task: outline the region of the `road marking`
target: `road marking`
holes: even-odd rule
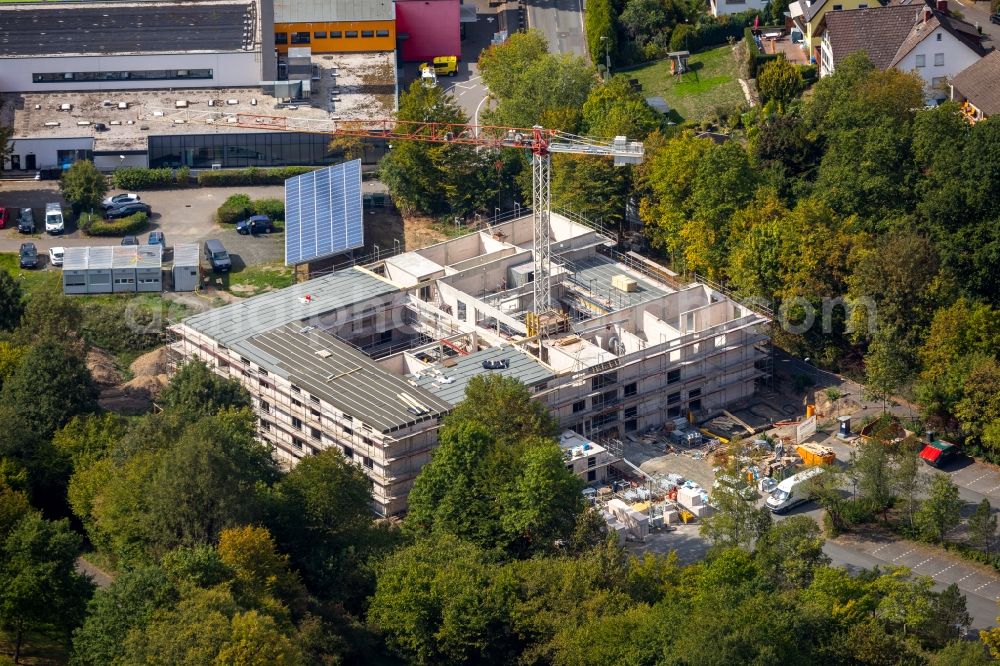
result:
[[[890,545],[891,544],[885,544],[872,551],[872,555],[874,555],[878,553],[882,550]]]
[[[897,560],[901,559],[905,557],[916,550],[915,548],[914,548],[892,559],[891,561],[895,562]]]
[[[977,592],[981,589],[995,582],[994,580],[991,580],[987,582],[974,589],[973,592]]]
[[[953,564],[952,564],[943,569],[935,574],[931,576],[935,578],[940,575],[957,565]]]
[[[928,558],[921,562],[917,564],[913,565],[912,569],[921,566],[930,561],[934,558],[932,557],[928,557]]]
[[[474,116],[474,123],[477,127],[477,134],[478,136],[479,115],[482,105],[486,102],[490,95],[485,94],[483,98],[479,103],[476,108]],[[488,89],[484,92],[488,93]]]

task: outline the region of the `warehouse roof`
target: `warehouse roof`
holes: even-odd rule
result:
[[[0,56],[36,56],[76,54],[163,53],[238,51],[252,44],[256,31],[254,3],[242,2],[192,2],[163,4],[154,2],[102,4],[0,4]]]
[[[237,349],[250,356],[273,372],[282,374],[296,387],[383,432],[391,432],[415,423],[439,417],[451,409],[451,404],[420,388],[412,386],[405,378],[386,371],[362,352],[317,328],[289,324],[255,336],[237,345]]]
[[[184,320],[183,324],[227,346],[292,322],[298,322],[383,295],[398,291],[398,287],[364,270],[353,267],[347,269],[195,315]]]
[[[361,21],[394,20],[394,9],[392,0],[274,0],[274,23],[287,23],[329,21]]]
[[[544,366],[535,358],[523,351],[512,347],[501,347],[486,350],[449,360],[442,364],[420,372],[410,376],[419,386],[455,406],[464,399],[466,387],[473,377],[493,373],[513,377],[531,388],[556,376],[553,372]],[[495,367],[486,368],[483,362],[495,362],[501,360],[501,364],[491,363]]]

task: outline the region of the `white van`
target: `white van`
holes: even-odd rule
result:
[[[823,467],[816,466],[807,469],[781,481],[766,500],[766,506],[774,513],[782,513],[800,504],[812,499],[809,490],[811,480],[823,473]]]
[[[64,232],[64,222],[61,204],[57,203],[47,203],[45,213],[45,229],[48,234],[60,234]]]

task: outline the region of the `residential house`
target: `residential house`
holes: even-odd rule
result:
[[[789,5],[789,15],[795,27],[802,35],[802,47],[811,62],[819,62],[820,41],[825,25],[825,19],[828,13],[867,8],[871,6],[878,6],[878,0],[797,0]]]
[[[951,99],[962,103],[963,115],[972,123],[994,115],[1000,116],[1000,51],[993,51],[955,76],[951,83]]]
[[[949,98],[948,81],[978,61],[992,49],[982,44],[982,37],[974,26],[951,15],[947,8],[947,0],[938,0],[936,8],[919,3],[904,3],[868,9],[846,11],[828,15],[821,45],[820,76],[827,76],[834,72],[838,63],[853,52],[864,51],[878,69],[885,70],[894,67],[902,71],[915,72],[924,80],[927,101],[939,101]]]

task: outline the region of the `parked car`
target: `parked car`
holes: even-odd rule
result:
[[[19,255],[19,263],[21,268],[35,268],[38,264],[38,255],[36,246],[32,243],[24,243],[20,246]]]
[[[35,233],[35,223],[32,208],[22,208],[18,220],[18,224],[17,228],[20,233],[27,233],[31,234]]]
[[[65,231],[64,220],[61,204],[57,203],[46,204],[45,221],[45,229],[48,234],[60,234]]]
[[[148,216],[151,212],[151,207],[147,204],[140,202],[129,202],[112,207],[107,209],[105,215],[107,219],[114,219],[123,218],[141,212],[146,213]]]
[[[121,241],[121,246],[137,246],[140,244],[137,237],[132,235],[128,235],[123,237]]]
[[[992,14],[990,17],[990,21],[995,24],[1000,24],[1000,12],[999,12]]]
[[[64,247],[54,247],[49,249],[48,253],[50,266],[63,266],[64,251]]]
[[[265,215],[254,215],[247,219],[237,223],[236,228],[237,232],[244,235],[254,235],[258,233],[272,233],[274,230],[273,222]]]
[[[165,237],[164,232],[155,230],[149,233],[147,241],[147,245],[156,245],[161,247],[161,249],[166,249]]]
[[[228,253],[220,241],[215,239],[205,241],[203,249],[205,257],[214,272],[227,272],[231,269],[232,265],[231,259]]]
[[[115,207],[127,203],[139,202],[141,200],[139,195],[132,193],[124,193],[109,197],[103,200],[101,205],[105,208]]]
[[[9,222],[9,218],[10,214],[8,209],[4,207],[0,207],[0,228],[6,228],[7,223]]]

